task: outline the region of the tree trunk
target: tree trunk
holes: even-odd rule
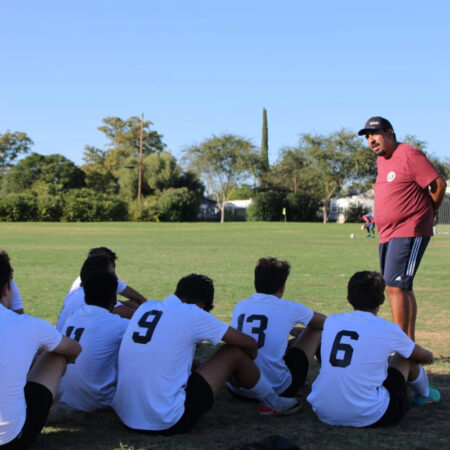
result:
[[[324,202],[323,209],[323,222],[325,225],[328,221],[328,216],[327,212],[328,202]]]
[[[223,204],[221,205],[219,205],[219,207],[221,215],[220,223],[224,223],[225,221],[225,205]]]

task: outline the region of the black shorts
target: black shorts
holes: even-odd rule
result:
[[[294,397],[299,389],[305,382],[307,375],[309,366],[309,362],[307,357],[303,350],[299,348],[291,348],[288,349],[284,358],[286,365],[291,373],[292,379],[291,385],[280,395],[283,397]]]
[[[413,237],[411,238],[392,238],[387,242],[379,245],[380,269],[387,286],[397,287],[407,290],[412,290],[413,286],[413,280],[430,239],[430,237]]]
[[[0,445],[0,449],[22,449],[27,448],[35,441],[45,424],[51,407],[53,402],[53,397],[49,389],[41,384],[34,382],[27,382],[24,391],[27,408],[25,422],[19,434],[11,441],[4,445]]]
[[[409,402],[407,394],[407,387],[405,379],[400,371],[391,367],[388,370],[388,375],[386,379],[383,383],[383,386],[388,390],[390,397],[388,408],[382,417],[376,422],[369,427],[386,427],[396,425],[405,416],[409,409]]]
[[[195,372],[190,375],[185,389],[186,393],[185,403],[184,404],[185,410],[178,422],[171,427],[165,430],[141,430],[128,427],[131,430],[153,435],[171,435],[185,433],[191,429],[199,420],[200,418],[212,408],[214,400],[214,396],[211,388],[207,381],[197,372]]]

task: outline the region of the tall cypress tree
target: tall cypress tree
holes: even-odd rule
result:
[[[267,112],[265,108],[263,108],[263,118],[262,131],[261,154],[261,160],[262,164],[261,165],[263,173],[269,171],[269,167],[268,144],[268,135],[267,116]]]

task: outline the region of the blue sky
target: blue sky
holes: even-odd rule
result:
[[[146,120],[150,120],[174,155],[180,158],[182,149],[217,134],[228,132],[243,136],[259,147],[261,140],[262,107],[268,112],[270,160],[275,162],[281,147],[297,145],[300,133],[331,133],[342,128],[357,131],[371,115],[382,115],[390,120],[398,136],[413,134],[428,143],[428,151],[441,158],[450,156],[447,139],[450,115],[450,2],[442,0],[428,2],[412,0],[366,2],[358,1],[244,1],[173,1],[129,0],[125,1],[81,0],[74,2],[43,0],[2,0],[0,4],[0,62],[0,131],[25,131],[34,141],[33,151],[43,154],[60,153],[81,165],[84,145],[105,146],[106,138],[96,129],[108,115],[126,118],[143,113]]]

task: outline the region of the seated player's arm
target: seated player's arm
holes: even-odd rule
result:
[[[431,363],[432,362],[434,357],[432,352],[416,344],[414,347],[409,359],[410,359],[418,363],[425,364]]]
[[[326,318],[327,316],[317,312],[314,312],[314,313],[310,321],[307,326],[312,329],[319,330],[323,330],[323,326]]]
[[[76,359],[80,352],[81,352],[82,348],[78,342],[63,335],[61,340],[57,347],[51,352],[65,357],[68,364],[69,363],[73,363]]]
[[[433,181],[429,186],[429,193],[432,200],[433,204],[434,211],[437,211],[441,204],[444,198],[447,184],[443,177],[439,177]]]
[[[242,349],[251,359],[255,359],[257,355],[257,343],[252,337],[245,334],[237,330],[232,327],[229,327],[223,337],[222,340],[228,344],[233,345]]]
[[[131,301],[135,302],[140,305],[141,304],[147,301],[147,299],[138,292],[129,286],[128,286],[119,294],[127,298]]]

